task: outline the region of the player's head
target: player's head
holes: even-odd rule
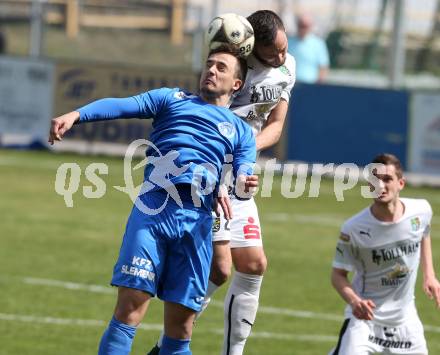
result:
[[[256,58],[266,66],[274,67],[278,67],[284,64],[286,57],[288,42],[283,22],[277,14],[269,10],[259,10],[246,17],[254,29],[255,43],[253,53]]]
[[[200,80],[200,92],[203,98],[209,101],[225,95],[229,97],[236,91],[240,89],[244,82],[246,76],[247,66],[246,61],[238,56],[237,50],[232,47],[227,45],[224,45],[210,52],[206,61],[205,66],[202,72]]]
[[[311,31],[313,25],[313,21],[311,16],[310,15],[306,13],[301,13],[303,14],[299,14],[296,18],[297,32],[298,37],[303,38]]]
[[[384,153],[378,155],[373,159],[372,164],[380,164],[373,169],[373,173],[380,181],[380,189],[378,197],[375,200],[376,203],[386,204],[395,201],[399,196],[400,191],[404,188],[405,182],[403,175],[402,165],[397,157],[391,154]]]

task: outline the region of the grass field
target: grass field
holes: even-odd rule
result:
[[[114,290],[108,286],[126,220],[132,204],[128,196],[113,188],[114,185],[124,185],[122,159],[33,152],[0,150],[0,335],[0,354],[35,355],[95,354],[100,337],[112,313],[115,300]],[[341,222],[365,206],[369,202],[360,197],[359,187],[347,193],[345,202],[336,202],[332,180],[323,181],[318,198],[285,199],[280,194],[280,180],[275,179],[273,198],[257,198],[263,226],[265,248],[269,261],[261,296],[261,309],[245,353],[278,355],[293,354],[326,354],[335,343],[342,319],[343,303],[332,288],[329,281],[330,266]],[[77,162],[83,170],[90,162],[105,162],[109,167],[109,174],[102,177],[107,186],[107,192],[102,199],[87,199],[82,196],[82,187],[89,184],[82,174],[79,191],[73,196],[74,208],[67,208],[62,197],[55,192],[54,185],[56,171],[60,163]],[[194,354],[219,354],[222,342],[223,316],[221,302],[227,288],[223,288],[198,323],[194,332],[192,347]],[[431,354],[440,354],[440,312],[423,293],[419,282],[416,295],[420,316],[426,327],[426,335]],[[143,354],[153,345],[161,328],[162,307],[160,302],[154,300],[133,345],[133,354]],[[436,214],[440,209],[440,190],[408,187],[403,196],[428,198]],[[440,217],[434,217],[432,230],[434,259],[440,274]]]

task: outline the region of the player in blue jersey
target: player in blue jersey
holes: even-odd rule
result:
[[[222,355],[242,355],[246,343],[256,319],[259,302],[260,291],[267,263],[263,245],[262,233],[257,206],[253,199],[241,200],[232,196],[231,200],[234,217],[230,222],[218,217],[213,222],[213,258],[207,294],[203,302],[203,309],[207,307],[212,296],[230,277],[232,266],[235,270],[226,295],[224,305],[224,333]],[[277,143],[281,134],[288,109],[290,94],[295,81],[295,59],[287,53],[287,38],[283,22],[277,14],[269,10],[259,10],[247,17],[254,30],[255,42],[253,53],[247,58],[248,70],[244,86],[233,98],[230,109],[251,126],[256,136],[257,150],[263,150]],[[160,337],[154,348],[149,351],[147,355],[158,355],[162,342]]]
[[[212,223],[211,204],[215,197],[215,188],[219,183],[225,156],[233,155],[232,169],[235,176],[247,175],[245,187],[255,186],[255,181],[251,176],[256,154],[255,141],[250,127],[225,107],[229,103],[232,93],[241,87],[246,69],[245,64],[223,48],[209,55],[200,80],[200,95],[187,94],[177,89],[164,89],[152,90],[130,98],[98,100],[77,110],[53,119],[49,139],[51,144],[61,139],[74,123],[121,118],[153,118],[153,130],[150,139],[158,150],[148,149],[147,154],[150,163],[146,167],[143,187],[128,220],[118,260],[115,265],[111,284],[118,287],[118,297],[113,317],[101,340],[99,354],[120,355],[129,353],[135,332],[147,309],[151,297],[156,295],[165,302],[164,320],[165,334],[160,354],[191,354],[189,346],[195,314],[200,310],[208,282],[212,252],[211,227]],[[225,198],[218,198],[225,215],[230,216],[230,207]],[[194,182],[201,177],[206,189],[194,191]],[[168,197],[172,186],[178,193],[178,199]],[[146,214],[145,211],[157,211],[165,204],[165,208],[158,214]],[[169,176],[157,186],[157,176]],[[197,204],[194,195],[202,202]]]

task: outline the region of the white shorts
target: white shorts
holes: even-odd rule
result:
[[[225,220],[223,216],[219,217],[214,217],[213,224],[213,242],[224,241],[230,241],[230,248],[238,248],[258,246],[262,246],[262,239],[261,230],[257,207],[253,198],[246,200],[239,200],[233,197],[231,199],[233,218],[230,220]]]
[[[346,319],[340,333],[337,347],[329,354],[336,355],[363,355],[379,353],[392,354],[428,355],[423,326],[419,318],[416,313],[402,325],[395,327],[386,327],[370,321],[360,320],[354,317]]]

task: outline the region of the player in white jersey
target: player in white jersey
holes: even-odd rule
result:
[[[260,289],[267,262],[262,243],[262,235],[257,208],[254,200],[241,200],[231,195],[233,218],[228,222],[221,218],[214,219],[213,232],[214,252],[208,289],[207,302],[215,290],[226,282],[231,273],[231,266],[234,265],[235,269],[224,303],[224,339],[222,355],[241,355],[257,314]],[[256,144],[258,152],[277,143],[280,137],[287,112],[290,96],[295,80],[295,62],[293,57],[287,53],[287,39],[283,22],[273,11],[261,10],[252,14],[247,18],[255,31],[255,49],[248,59],[248,72],[244,86],[234,98],[230,107],[233,112],[250,124],[256,135]]]
[[[262,243],[262,236],[258,213],[254,199],[242,200],[231,196],[233,219],[229,222],[223,219],[215,218],[213,225],[213,239],[214,249],[210,279],[203,309],[207,307],[213,293],[226,282],[231,274],[232,263],[236,271],[232,279],[224,304],[224,342],[222,354],[231,355],[241,355],[246,341],[249,336],[257,313],[259,296],[263,275],[266,269],[267,262]],[[235,113],[250,124],[256,135],[256,145],[258,152],[277,143],[280,137],[288,109],[290,94],[295,81],[295,60],[287,51],[287,38],[283,22],[277,14],[268,10],[260,10],[247,17],[254,30],[255,40],[254,50],[248,59],[248,71],[244,86],[233,99],[230,108]],[[149,355],[158,354],[161,340]]]
[[[332,284],[347,304],[345,312],[345,321],[341,330],[337,347],[329,354],[338,355],[364,355],[377,353],[422,355],[428,353],[422,324],[418,316],[414,300],[414,291],[419,263],[421,262],[424,276],[423,286],[425,293],[436,301],[440,308],[440,284],[435,275],[432,259],[430,229],[432,211],[428,201],[421,199],[400,198],[399,194],[405,184],[399,159],[390,154],[381,154],[374,159],[373,163],[382,164],[373,170],[373,174],[379,179],[379,195],[374,200],[373,204],[348,220],[343,225],[336,249],[332,273]],[[349,283],[348,272],[354,272],[353,281]]]

